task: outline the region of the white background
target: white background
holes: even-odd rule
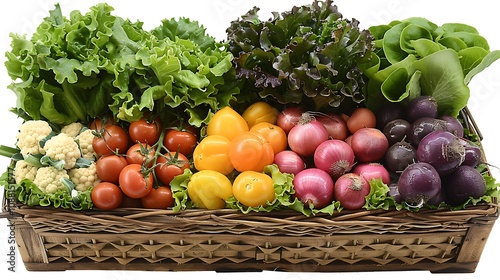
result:
[[[475,273],[471,274],[432,274],[426,271],[349,273],[294,273],[272,272],[246,273],[182,272],[142,272],[96,271],[38,272],[26,272],[19,254],[17,256],[17,273],[7,271],[8,235],[7,221],[3,218],[0,222],[0,271],[1,279],[28,277],[39,280],[76,278],[117,280],[122,279],[184,279],[188,278],[247,279],[263,278],[276,279],[330,279],[338,277],[356,279],[374,278],[395,279],[464,279],[492,277],[496,278],[500,245],[500,224],[494,227]],[[363,29],[373,25],[384,24],[396,19],[403,19],[414,16],[424,17],[439,25],[448,22],[459,22],[474,26],[489,42],[492,50],[500,49],[500,37],[498,33],[499,10],[492,8],[492,1],[465,1],[461,0],[447,1],[426,0],[422,1],[382,0],[339,0],[335,3],[345,18],[355,18],[359,20]],[[114,14],[120,17],[143,21],[146,29],[150,29],[159,25],[162,19],[182,16],[197,20],[205,26],[210,34],[221,40],[226,38],[225,31],[231,21],[239,17],[255,6],[261,7],[260,16],[263,20],[270,18],[272,11],[287,11],[294,5],[310,4],[312,0],[255,0],[251,1],[237,0],[224,0],[198,1],[192,0],[170,1],[153,1],[149,0],[131,1],[108,0],[107,3],[115,8]],[[0,144],[13,146],[20,121],[12,114],[7,112],[8,108],[15,106],[15,95],[5,87],[11,82],[3,65],[5,58],[3,54],[10,49],[9,32],[31,35],[40,22],[54,6],[56,0],[16,0],[2,2],[0,9],[0,59],[3,63],[0,67]],[[471,91],[469,107],[485,138],[483,142],[489,163],[495,166],[500,166],[500,150],[496,145],[500,139],[497,130],[500,117],[500,61],[496,63],[474,78],[470,85]],[[64,16],[68,16],[70,11],[77,9],[86,13],[90,7],[102,1],[80,1],[60,0]],[[9,159],[0,158],[0,170],[5,170]],[[492,168],[493,175],[500,178],[498,169]]]

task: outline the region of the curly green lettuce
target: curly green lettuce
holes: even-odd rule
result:
[[[212,38],[199,23],[185,18],[164,20],[160,26],[150,31],[144,30],[142,21],[133,22],[114,15],[112,7],[106,4],[99,4],[90,8],[89,12],[72,11],[69,17],[64,17],[59,5],[43,20],[28,40],[25,35],[11,34],[13,48],[6,53],[7,60],[5,64],[9,75],[13,81],[9,87],[17,96],[16,108],[11,110],[27,119],[44,119],[54,124],[63,125],[78,121],[85,121],[110,110],[116,119],[127,121],[137,120],[146,113],[158,113],[165,109],[175,115],[188,116],[190,123],[199,127],[208,122],[215,111],[236,101],[241,81],[237,80],[231,63],[233,58],[226,45]]]

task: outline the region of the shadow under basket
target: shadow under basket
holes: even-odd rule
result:
[[[376,271],[398,271],[421,270],[446,273],[474,272],[479,262],[482,252],[499,213],[498,201],[468,206],[465,210],[434,209],[422,209],[417,212],[402,210],[364,210],[336,212],[332,215],[324,214],[308,217],[292,210],[263,213],[252,212],[247,215],[232,209],[213,210],[191,209],[179,212],[168,210],[134,209],[119,209],[112,211],[75,211],[41,207],[30,207],[19,205],[9,208],[4,197],[3,217],[7,217],[15,232],[15,236],[21,257],[28,271],[89,270],[110,270],[217,271],[221,272],[240,271],[347,272]],[[470,119],[466,119],[467,124],[474,122]]]

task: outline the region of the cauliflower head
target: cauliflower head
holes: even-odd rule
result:
[[[63,127],[62,126],[61,133],[64,133],[71,137],[76,137],[80,132],[83,127],[84,127],[83,124],[82,124],[78,122],[74,122]]]
[[[68,171],[69,178],[74,183],[76,191],[84,191],[88,190],[96,185],[101,182],[97,174],[96,167],[96,163],[92,162],[90,166],[86,168],[74,168]]]
[[[77,161],[81,157],[81,153],[78,145],[73,138],[64,133],[60,133],[46,141],[44,148],[45,150],[45,155],[56,161],[64,160],[64,169],[70,169],[74,167]]]
[[[16,184],[20,184],[21,181],[25,179],[30,179],[28,180],[34,181],[38,168],[34,166],[23,160],[20,160],[16,162],[13,175],[15,180]]]
[[[97,155],[94,150],[92,144],[94,137],[93,130],[89,129],[86,129],[76,136],[75,139],[78,143],[80,148],[81,154],[82,157],[86,159],[93,160],[97,159]]]
[[[33,182],[39,189],[45,193],[54,193],[58,190],[66,190],[66,186],[63,184],[62,179],[64,178],[69,179],[68,173],[65,169],[61,170],[56,169],[55,167],[50,166],[48,167],[43,167],[39,168],[33,181]]]
[[[20,150],[22,155],[25,156],[28,154],[45,154],[44,148],[40,146],[39,142],[49,135],[52,131],[52,129],[48,123],[48,122],[41,120],[30,120],[23,123],[20,127],[19,132],[17,135],[17,145]]]

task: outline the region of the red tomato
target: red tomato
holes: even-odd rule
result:
[[[166,185],[169,185],[175,176],[183,174],[184,170],[191,167],[189,161],[186,156],[180,153],[173,152],[169,152],[157,158],[157,164],[155,168],[155,172],[158,179]]]
[[[104,115],[106,116],[97,117],[93,120],[89,127],[93,130],[100,131],[107,126],[115,124],[115,123],[114,119],[110,116],[108,115]]]
[[[127,150],[126,159],[129,164],[135,163],[136,164],[140,164],[145,166],[150,167],[152,166],[155,155],[155,149],[149,145],[144,143],[137,143],[133,145]]]
[[[175,201],[170,187],[168,186],[160,186],[160,187],[152,189],[149,194],[142,198],[141,197],[141,202],[143,207],[149,209],[166,209],[174,206]]]
[[[120,188],[122,189],[123,193],[132,198],[141,198],[147,195],[151,190],[153,186],[154,178],[150,172],[145,172],[144,168],[139,164],[129,164],[120,172],[119,181]]]
[[[124,167],[128,165],[128,163],[125,157],[113,154],[101,157],[96,161],[96,170],[97,174],[101,181],[105,182],[109,182],[113,183],[118,184],[119,180],[119,176],[121,171]]]
[[[163,143],[165,147],[168,151],[175,152],[177,151],[182,154],[188,156],[192,155],[197,144],[198,138],[196,134],[192,130],[186,129],[178,130],[180,129],[172,129],[167,131]]]
[[[119,125],[114,124],[105,127],[100,131],[98,132],[99,136],[94,137],[93,141],[92,146],[97,155],[100,156],[111,154],[113,153],[122,154],[126,153],[129,145],[129,137],[126,131]]]
[[[123,196],[122,192],[118,186],[112,183],[106,182],[101,182],[94,187],[91,193],[91,198],[94,205],[98,208],[104,210],[111,210],[119,207],[122,201]]]
[[[144,118],[139,119],[139,120],[131,122],[129,128],[129,133],[131,140],[135,143],[139,142],[142,143],[146,143],[152,146],[157,142],[160,136],[162,128],[161,122],[158,118],[150,122]]]

